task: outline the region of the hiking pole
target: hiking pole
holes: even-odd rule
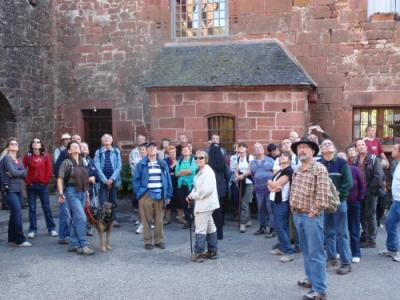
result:
[[[193,251],[192,234],[192,222],[193,216],[191,212],[190,202],[188,202],[189,216],[189,227],[190,243],[191,255],[193,255]]]
[[[238,226],[240,227],[241,211],[242,196],[243,192],[243,180],[240,180],[239,183],[239,201],[238,214],[239,218],[238,219]]]
[[[70,225],[73,229],[80,246],[81,249],[83,249],[83,246],[81,241],[77,233],[77,231],[75,225],[73,224],[72,217],[68,208],[66,206],[65,209],[67,213],[67,215],[70,221]]]

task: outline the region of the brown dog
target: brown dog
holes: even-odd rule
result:
[[[107,250],[112,250],[110,243],[110,239],[112,227],[113,219],[113,213],[114,205],[109,202],[105,202],[100,209],[90,209],[90,215],[88,215],[88,210],[84,210],[88,216],[88,220],[90,224],[95,226],[98,232],[99,237],[100,241],[100,247],[102,251],[107,252]],[[106,231],[106,241],[103,240],[103,232]]]

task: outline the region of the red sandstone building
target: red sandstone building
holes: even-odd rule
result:
[[[48,0],[36,2],[27,18],[38,20],[35,24],[51,23],[50,27],[37,34],[49,46],[30,58],[44,60],[47,64],[37,84],[48,104],[32,108],[33,112],[16,109],[14,103],[20,103],[8,73],[0,73],[2,98],[11,106],[2,116],[9,122],[27,122],[33,126],[17,127],[17,133],[26,139],[48,127],[48,132],[57,132],[53,137],[55,142],[62,131],[79,132],[95,148],[100,134],[111,131],[118,145],[128,153],[137,134],[143,133],[156,140],[166,137],[176,141],[180,134],[187,134],[197,147],[203,147],[212,132],[219,132],[228,146],[235,140],[266,143],[277,142],[293,129],[303,134],[310,122],[319,123],[342,147],[361,135],[366,125],[375,125],[384,143],[389,145],[399,140],[400,108],[400,31],[396,13],[400,11],[400,3],[390,0],[143,0]],[[11,47],[0,61],[18,54],[19,49]],[[45,114],[53,118],[41,117]]]

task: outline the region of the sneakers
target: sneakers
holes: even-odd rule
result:
[[[207,258],[213,260],[217,259],[217,253],[214,251],[208,251],[208,255]]]
[[[251,227],[252,224],[250,219],[245,225],[247,227]]]
[[[151,250],[155,247],[151,244],[145,244],[144,247],[146,250]]]
[[[27,237],[31,239],[35,238],[36,235],[35,232],[29,232],[27,236],[29,236]]]
[[[285,254],[278,248],[277,248],[275,249],[274,249],[270,251],[270,254],[280,256]]]
[[[32,247],[32,244],[30,242],[26,241],[20,244],[15,245],[18,247]]]
[[[363,248],[376,248],[376,242],[372,241],[364,241],[366,242],[361,242],[360,247]]]
[[[142,234],[143,232],[143,225],[141,222],[136,230],[136,234]]]
[[[335,257],[335,259],[328,259],[326,263],[326,267],[328,268],[331,267],[335,267],[339,265],[339,259],[338,261]]]
[[[53,230],[52,229],[49,233],[50,236],[53,237],[57,237],[58,235],[57,231]]]
[[[303,300],[313,300],[311,299],[318,300],[324,300],[326,299],[326,295],[324,294],[320,294],[312,290],[311,290],[303,296]]]
[[[356,264],[360,263],[360,257],[353,257],[352,259],[352,263]]]
[[[245,233],[246,231],[246,224],[240,224],[240,233]]]
[[[69,242],[68,239],[61,239],[60,241],[59,239],[57,243],[60,244],[66,245],[70,243]]]
[[[165,249],[166,247],[165,243],[164,242],[160,242],[160,243],[155,244],[155,247],[162,249]]]
[[[352,269],[351,265],[341,265],[336,271],[337,274],[341,275],[345,275],[351,272],[352,270]]]
[[[302,287],[304,288],[311,289],[312,287],[312,285],[310,281],[306,278],[305,279],[299,280],[297,283],[297,285]]]
[[[78,253],[76,254],[83,255],[92,255],[94,254],[94,250],[86,246],[82,248],[78,248],[76,252]]]
[[[134,223],[136,226],[140,224],[140,222],[138,218]]]
[[[383,250],[379,252],[379,256],[380,255],[388,257],[393,257],[391,258],[398,256],[399,254],[399,252],[395,252],[387,250]]]
[[[287,254],[283,255],[280,259],[280,260],[282,263],[286,263],[294,260],[294,255],[290,254]]]
[[[261,235],[266,233],[265,229],[262,227],[260,227],[257,231],[252,234],[257,235]]]
[[[272,230],[269,231],[271,232],[268,232],[265,236],[265,238],[270,239],[276,237],[276,233]]]

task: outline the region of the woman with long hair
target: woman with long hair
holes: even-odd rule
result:
[[[45,218],[48,234],[53,237],[57,237],[58,235],[55,229],[56,226],[52,214],[50,206],[48,186],[50,180],[52,176],[52,162],[50,156],[45,151],[44,143],[38,138],[36,137],[31,140],[29,151],[23,158],[23,163],[27,171],[27,176],[25,179],[27,186],[27,190],[29,209],[29,218],[30,224],[28,238],[34,238],[37,233],[36,199],[39,197]]]
[[[224,212],[223,207],[224,207],[223,203],[227,194],[229,179],[229,173],[227,165],[223,154],[219,145],[214,143],[210,146],[209,153],[209,159],[208,164],[213,170],[215,174],[216,179],[219,202],[219,208],[213,212],[213,217],[217,230],[218,239],[222,240],[223,238]]]
[[[69,252],[76,252],[83,255],[90,255],[95,252],[87,246],[86,235],[86,229],[87,219],[84,211],[85,201],[89,201],[89,195],[88,191],[89,185],[89,176],[83,159],[80,154],[81,152],[79,143],[76,141],[72,141],[67,145],[68,157],[61,164],[57,180],[57,188],[59,195],[59,203],[67,203],[67,213],[71,219],[70,225]]]
[[[23,232],[22,213],[22,209],[21,205],[22,201],[22,188],[23,180],[26,175],[26,171],[22,162],[17,156],[19,145],[16,138],[10,138],[7,144],[8,152],[1,161],[0,167],[1,185],[3,195],[5,198],[10,210],[10,215],[8,231],[8,243],[15,243],[17,247],[29,247],[33,245],[26,240]]]

